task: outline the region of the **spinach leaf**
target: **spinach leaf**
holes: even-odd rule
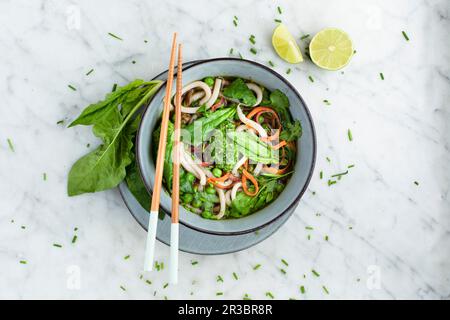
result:
[[[297,120],[291,123],[287,123],[285,127],[283,129],[280,135],[280,140],[292,141],[296,140],[300,138],[302,134],[302,128],[301,123]]]
[[[256,98],[252,91],[250,90],[242,79],[238,78],[235,80],[228,86],[223,90],[223,95],[226,97],[239,100],[240,101],[244,104],[250,106],[254,106],[252,105],[256,103]]]
[[[236,132],[236,131],[227,132],[227,136],[236,144],[238,151],[245,155],[250,159],[256,162],[260,162],[266,164],[274,163],[278,163],[278,150],[273,150],[270,145],[262,141],[257,136],[250,133],[246,131]]]
[[[180,174],[180,192],[185,193],[194,193],[193,183],[188,178],[188,176],[185,172],[184,174]]]
[[[164,158],[163,173],[163,177],[166,184],[170,192],[172,187],[173,171],[172,153],[173,147],[173,142],[174,124],[169,120],[168,126],[165,157]],[[158,150],[159,140],[161,125],[153,132],[153,141],[154,149],[155,155]]]
[[[123,112],[122,115],[125,116],[129,113],[134,105],[136,105],[146,92],[152,88],[158,81],[152,81],[148,82],[138,79],[125,86],[118,88],[113,92],[107,94],[104,100],[100,101],[85,108],[83,111],[69,126],[70,127],[77,125],[93,125],[102,118],[106,116],[111,109],[118,108],[122,105]]]
[[[101,191],[115,187],[126,177],[126,168],[133,160],[133,156],[131,151],[133,146],[133,140],[139,118],[133,116],[138,109],[153,96],[163,82],[159,81],[153,81],[148,83],[146,94],[127,112],[126,116],[123,115],[120,108],[121,104],[116,102],[117,97],[112,99],[111,94],[107,96],[106,100],[98,103],[96,107],[89,106],[71,125],[82,124],[93,124],[93,131],[96,136],[102,139],[103,143],[95,150],[84,156],[74,163],[69,173],[68,180],[68,192],[69,196],[78,195],[84,193]],[[120,88],[115,92],[123,92],[125,88]],[[126,91],[131,91],[129,84]]]
[[[186,137],[182,137],[183,142],[189,142],[194,145],[198,145],[202,143],[207,139],[209,134],[215,129],[223,122],[233,118],[236,113],[236,108],[224,108],[211,113],[209,116],[200,118],[195,121],[186,127],[186,131],[190,136],[190,141],[187,141]]]
[[[276,112],[280,115],[280,119],[283,125],[284,126],[285,126],[292,121],[292,119],[288,109],[290,105],[289,100],[286,95],[282,92],[277,89],[272,92],[271,91],[270,97],[271,105]]]
[[[146,188],[142,180],[136,161],[133,161],[127,168],[126,173],[127,171],[125,180],[129,189],[133,195],[140,204],[144,209],[148,210],[151,202],[151,197],[148,193]]]

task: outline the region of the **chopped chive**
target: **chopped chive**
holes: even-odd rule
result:
[[[280,268],[280,272],[284,274],[288,273],[282,268]]]
[[[117,85],[115,82],[112,88],[112,92],[116,91],[117,87]]]
[[[289,266],[288,262],[286,260],[282,259],[281,260],[281,261],[284,265]]]
[[[134,60],[133,59],[132,64],[136,64],[136,61]]]
[[[164,289],[168,287],[169,284],[167,283],[166,282],[163,286]]]
[[[78,227],[76,227],[75,226],[74,231],[78,231]]]
[[[234,19],[234,20],[238,21],[239,20],[237,16],[235,14]]]
[[[266,294],[266,296],[272,298],[270,299],[274,299],[274,295],[270,292],[266,292],[265,296]]]
[[[110,35],[112,37],[122,41],[123,39],[116,35],[110,32],[107,34]]]
[[[325,236],[325,241],[328,241],[329,239],[328,235]]]
[[[245,295],[244,293],[243,300],[251,300],[250,296],[246,293]]]
[[[21,229],[26,229],[26,226],[23,226],[22,224]]]
[[[348,229],[351,230],[354,228],[351,226],[349,226]]]
[[[310,240],[311,239],[311,235],[308,235],[307,238],[307,240]]]
[[[95,69],[92,69],[88,71],[85,75],[87,76],[91,74],[94,70]]]
[[[78,90],[73,86],[69,84],[68,86],[71,90],[76,91]]]
[[[304,35],[300,38],[300,40],[304,40],[308,38],[310,35],[308,34]]]
[[[326,159],[328,162],[332,162],[331,161],[329,157],[326,157]]]
[[[354,49],[353,54],[356,54],[358,52],[355,50]]]
[[[231,56],[233,53],[234,49],[232,48],[230,48],[229,53]]]
[[[347,171],[340,173],[332,175],[331,177],[338,177],[348,174],[348,169]]]
[[[317,277],[320,277],[320,274],[316,271],[313,269],[311,271],[313,274],[314,275]]]
[[[353,140],[352,133],[350,129],[348,129],[347,133],[349,141],[352,141]]]
[[[330,105],[332,104],[326,99],[323,100],[323,101],[325,104],[329,106]]]
[[[218,275],[216,279],[217,282],[224,282],[222,276],[220,275]]]
[[[148,40],[144,40],[144,43],[148,43]]]
[[[304,286],[300,286],[300,292],[303,294],[305,294],[306,290],[305,292],[305,287]]]
[[[418,186],[420,184],[416,181],[414,181],[414,184]]]
[[[216,292],[216,296],[222,296],[223,294],[223,292]]]
[[[191,265],[197,265],[198,263],[198,261],[191,261]]]
[[[275,22],[279,23],[283,22],[279,19],[274,19]]]
[[[313,83],[314,81],[313,77],[311,76],[312,75],[308,76],[309,80]]]
[[[250,51],[251,53],[256,54],[257,54],[257,50],[255,48],[251,48]]]
[[[324,286],[322,286],[322,287],[326,294],[330,294],[329,293],[328,289]]]
[[[379,73],[381,80],[384,80],[384,74],[383,73]]]
[[[27,264],[27,261],[25,260],[20,260],[19,263],[22,264]]]
[[[236,20],[233,20],[233,23],[236,28],[237,26],[238,25]]]
[[[130,258],[130,255],[127,255],[122,259],[127,260]]]
[[[241,53],[239,52],[238,54],[241,60],[242,58],[243,60],[243,57]]]
[[[270,59],[268,62],[271,67],[275,67],[275,65]]]
[[[319,175],[320,179],[323,179],[323,171],[320,171]]]
[[[148,280],[145,280],[146,283],[150,285],[153,283],[151,281],[147,279]]]
[[[77,235],[74,235],[72,239],[72,243],[75,243],[77,239]]]
[[[261,266],[261,264],[258,264],[254,266],[253,269],[254,270],[256,270],[260,268]]]
[[[402,31],[403,36],[407,42],[408,41],[410,40],[408,36],[405,31]]]
[[[65,120],[60,120],[56,122],[57,125],[64,124]]]
[[[62,248],[62,245],[55,243],[52,245],[55,247]]]
[[[328,186],[330,186],[337,183],[335,180],[328,180]]]
[[[124,291],[126,291],[126,288],[125,287],[121,285],[120,288]]]
[[[348,165],[347,169],[348,167],[349,169],[354,167],[355,165],[353,163],[352,165]]]
[[[279,14],[282,14],[282,10],[280,6],[278,6],[277,9]]]
[[[43,180],[46,181],[47,179],[47,174],[45,173],[43,173]]]
[[[288,70],[287,68],[286,74],[290,74],[291,72],[291,68],[289,68]]]
[[[238,280],[238,275],[234,272],[233,271],[233,276],[235,280]]]
[[[319,217],[322,215],[320,213],[316,213],[316,216]]]
[[[250,36],[249,40],[252,44],[256,44],[256,42],[254,36]]]
[[[313,230],[313,227],[309,226],[306,226],[305,229],[308,230]]]

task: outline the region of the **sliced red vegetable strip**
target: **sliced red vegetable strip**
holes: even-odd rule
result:
[[[243,169],[242,184],[243,189],[245,193],[249,196],[256,196],[259,191],[259,186],[257,180],[245,169]],[[251,181],[255,188],[255,190],[254,192],[250,192],[248,189],[247,184],[247,179],[249,179]]]

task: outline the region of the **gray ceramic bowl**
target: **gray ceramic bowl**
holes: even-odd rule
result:
[[[219,58],[202,61],[193,64],[183,70],[183,80],[184,84],[210,76],[224,76],[239,77],[252,80],[271,90],[279,89],[287,95],[291,105],[290,110],[294,119],[300,120],[303,128],[302,138],[298,142],[298,153],[293,175],[284,190],[275,201],[261,210],[244,218],[224,220],[207,220],[180,207],[179,219],[182,224],[193,229],[211,234],[228,235],[244,234],[255,231],[273,222],[282,216],[294,210],[307,187],[313,172],[316,154],[316,141],[314,128],[311,116],[301,96],[291,84],[279,74],[263,65],[252,61],[230,58]],[[165,90],[165,84],[160,89],[146,108],[138,131],[137,142],[137,158],[144,183],[151,194],[154,181],[155,166],[152,142],[152,134],[159,122],[162,113]],[[171,212],[171,198],[167,192],[162,192],[160,204],[164,211]],[[175,94],[175,84],[173,89]]]

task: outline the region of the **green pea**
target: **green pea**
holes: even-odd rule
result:
[[[205,83],[210,87],[212,87],[214,84],[214,79],[211,77],[206,77],[204,80]]]
[[[212,171],[212,174],[216,177],[218,178],[222,176],[222,170],[218,168],[214,168]]]
[[[209,194],[215,194],[216,192],[215,188],[210,186],[209,186],[206,188],[206,192]]]
[[[195,208],[200,208],[202,205],[202,201],[198,199],[194,199],[192,202],[192,206]]]
[[[193,198],[193,195],[191,193],[187,193],[185,194],[184,194],[182,198],[183,202],[187,204],[192,202]]]
[[[189,182],[193,182],[196,178],[193,174],[189,172],[190,173],[187,173],[186,177]]]
[[[212,213],[210,211],[204,210],[206,211],[203,211],[201,215],[202,215],[203,218],[210,219],[212,217]]]

